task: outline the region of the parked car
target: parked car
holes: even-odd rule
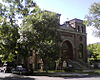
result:
[[[8,72],[11,72],[12,68],[13,68],[12,63],[9,62],[5,62],[1,68],[0,66],[0,72],[6,72],[4,73]]]
[[[6,66],[2,66],[1,68],[0,66],[0,72],[6,72]]]
[[[18,65],[17,67],[12,69],[11,72],[15,74],[24,74],[28,73],[28,70],[27,69],[22,67],[22,65]]]

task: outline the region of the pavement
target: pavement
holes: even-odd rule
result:
[[[100,80],[100,75],[96,76],[95,74],[95,76],[91,76],[91,77],[87,74],[74,73],[68,72],[70,73],[66,73],[62,72],[64,73],[58,72],[56,73],[51,75],[45,76],[35,76],[31,75],[33,76],[18,75],[10,73],[0,73],[0,80]],[[71,77],[67,77],[67,76],[71,76]],[[57,76],[54,76],[55,75]],[[72,77],[72,76],[73,76],[74,77]]]

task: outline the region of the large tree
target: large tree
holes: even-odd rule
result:
[[[47,68],[47,64],[48,66],[50,62],[53,62],[58,58],[59,54],[58,44],[57,44],[59,40],[58,35],[57,28],[59,25],[59,14],[52,12],[47,11],[43,11],[31,0],[3,0],[4,2],[0,4],[1,13],[0,11],[1,16],[0,18],[2,28],[4,28],[3,25],[7,27],[7,29],[4,29],[4,35],[6,35],[9,37],[8,42],[5,42],[11,47],[14,47],[10,49],[7,48],[9,48],[8,46],[3,50],[2,48],[2,52],[4,52],[6,54],[10,54],[12,50],[13,51],[15,51],[12,54],[18,53],[24,57],[27,57],[32,50],[36,50],[34,51],[38,52],[38,57],[39,55],[41,59],[42,58],[44,65],[45,68]],[[21,22],[22,20],[22,24],[20,25],[19,26],[19,21]],[[3,23],[2,20],[5,21],[6,24],[2,24]],[[13,38],[8,36],[9,35],[12,36],[14,34]],[[1,39],[1,41],[4,41],[2,37]],[[2,36],[2,31],[0,34]],[[9,33],[9,34],[6,33],[6,31]],[[8,50],[10,51],[8,53],[7,49]],[[20,37],[19,39],[19,35],[20,33]],[[6,30],[8,30],[9,27],[9,31]],[[4,38],[7,39],[7,37]],[[11,45],[13,44],[14,46]],[[6,52],[3,51],[5,50]],[[14,31],[15,29],[16,31]],[[16,32],[16,34],[14,33]],[[5,46],[4,44],[3,46]],[[0,49],[1,51],[1,47]]]
[[[23,22],[23,26],[21,27],[20,32],[22,34],[21,36],[22,38],[20,39],[22,43],[26,43],[26,44],[28,48],[26,49],[32,49],[36,51],[37,53],[38,51],[38,56],[42,59],[44,64],[44,68],[47,69],[47,65],[48,67],[51,61],[52,62],[56,60],[58,58],[59,54],[58,44],[57,44],[59,39],[58,36],[57,29],[59,25],[59,15],[53,12],[45,11],[41,11],[38,6],[34,9],[35,11],[36,9],[37,13],[29,15],[25,18]]]
[[[92,26],[96,28],[98,30],[95,31],[97,36],[99,36],[100,38],[100,2],[96,3],[93,3],[89,9],[89,15],[86,16],[87,20],[87,24],[90,26]]]
[[[100,44],[98,43],[94,43],[96,44],[89,44],[88,47],[89,55],[90,53],[89,58],[90,60],[94,60],[95,61],[100,59]]]
[[[12,61],[15,54],[16,54],[17,40],[19,37],[18,29],[15,27],[10,27],[12,26],[6,23],[3,23],[0,27],[0,54],[4,55],[3,56],[3,60],[5,60]]]
[[[4,56],[3,59],[7,61],[11,61],[15,58],[12,57],[16,56],[16,53],[19,53],[23,51],[22,44],[18,43],[19,35],[19,30],[18,32],[19,27],[21,27],[20,23],[18,22],[21,22],[24,18],[26,16],[30,14],[32,14],[30,13],[34,10],[35,4],[32,0],[2,0],[2,2],[0,4],[0,53]],[[24,50],[26,50],[25,48]]]
[[[15,59],[13,58],[16,54],[17,40],[19,37],[18,29],[18,25],[16,23],[15,19],[15,15],[13,14],[14,12],[10,9],[13,7],[8,8],[8,6],[4,5],[6,4],[0,3],[0,53],[2,56],[2,60],[5,61],[10,61],[10,62]]]

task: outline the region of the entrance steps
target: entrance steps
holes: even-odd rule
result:
[[[70,63],[73,67],[73,69],[79,70],[88,69],[88,67],[86,63],[85,62],[81,62],[72,60],[69,60],[69,65]]]

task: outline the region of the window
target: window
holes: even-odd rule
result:
[[[83,26],[81,26],[82,30],[82,34],[84,31],[84,30]]]
[[[83,58],[83,45],[81,43],[79,46],[79,58]]]
[[[80,39],[81,42],[83,39],[81,35],[79,39]]]
[[[77,32],[80,32],[80,26],[78,26],[78,28]]]

